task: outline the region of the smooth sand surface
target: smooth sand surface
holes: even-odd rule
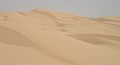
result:
[[[46,10],[36,9],[29,12],[0,12],[0,65],[120,65],[120,17],[108,17],[92,18],[82,17],[67,13],[55,12],[48,11]]]

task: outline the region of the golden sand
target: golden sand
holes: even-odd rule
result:
[[[0,12],[0,65],[120,65],[120,17],[110,17],[90,18],[77,16],[72,14],[57,12],[53,12],[45,10],[41,10],[37,9],[29,12]]]

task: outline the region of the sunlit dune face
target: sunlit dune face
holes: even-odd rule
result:
[[[112,17],[92,18],[77,16],[76,15],[49,11],[37,9],[29,12],[14,12],[0,13],[0,64],[4,65],[8,64],[13,65],[120,65],[120,25],[120,21],[119,17]]]

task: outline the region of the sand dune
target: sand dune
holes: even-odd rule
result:
[[[82,40],[95,45],[100,45],[104,46],[115,47],[117,49],[119,49],[120,47],[120,37],[118,36],[114,36],[101,34],[81,34],[77,35],[78,34],[74,35],[70,35],[70,36],[80,40]]]
[[[36,9],[29,12],[1,12],[0,15],[0,65],[120,65],[120,61],[119,63],[120,57],[120,21],[119,17],[112,17],[92,18],[82,17],[71,14],[58,12],[53,12],[45,10]]]

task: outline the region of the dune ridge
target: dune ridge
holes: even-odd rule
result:
[[[118,17],[109,17],[91,18],[83,17],[71,14],[58,12],[47,11],[47,10],[36,9],[29,12],[0,12],[0,64],[5,65],[55,65],[120,65],[120,61],[119,63],[120,57],[120,18]]]

